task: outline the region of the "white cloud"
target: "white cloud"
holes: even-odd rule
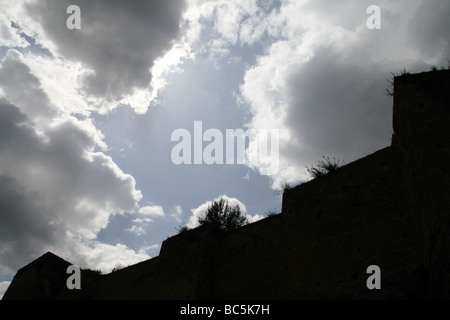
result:
[[[126,229],[126,231],[136,234],[138,236],[145,235],[146,232],[145,231],[143,227],[144,226],[140,226],[134,225]]]
[[[185,33],[186,40],[197,53],[207,53],[210,59],[215,60],[229,56],[229,50],[231,46],[237,46],[252,45],[264,38],[273,35],[273,31],[267,19],[273,12],[277,4],[273,1],[256,1],[222,0],[218,1],[214,0],[206,1],[190,0],[187,11],[184,15],[185,20],[189,26]]]
[[[145,227],[151,222],[153,222],[155,218],[160,218],[165,216],[164,210],[161,206],[155,205],[151,205],[145,206],[139,208],[134,214],[135,216],[136,214],[139,216],[131,220],[135,224],[125,230],[128,232],[136,234],[138,236],[145,235],[146,233]]]
[[[0,8],[1,6],[0,15],[0,46],[21,48],[29,46],[30,44],[25,38],[20,35],[22,31],[17,25],[17,22],[22,21],[26,17],[23,13],[22,9],[22,5],[24,1],[21,2],[17,1],[0,0]],[[13,27],[12,23],[16,23]]]
[[[160,249],[160,245],[156,244],[148,246],[147,246],[140,249],[138,252],[143,254],[147,254],[147,252],[156,252]]]
[[[7,281],[4,281],[0,282],[0,300],[2,299],[4,294],[8,288],[11,282]]]
[[[151,206],[147,206],[141,207],[138,211],[138,213],[144,215],[144,216],[155,217],[163,217],[165,214],[163,208],[160,206],[155,205]]]
[[[127,247],[126,245],[122,244],[111,245],[95,241],[88,244],[84,244],[79,242],[74,242],[72,249],[75,253],[75,255],[66,255],[68,260],[79,265],[83,268],[88,268],[101,269],[104,273],[111,272],[114,268],[118,269],[129,266],[150,258],[150,256],[146,253],[141,251],[137,252]]]
[[[253,223],[258,221],[265,218],[264,217],[264,216],[259,214],[249,215],[247,213],[247,217],[248,223]]]
[[[148,224],[148,223],[153,221],[152,219],[148,218],[136,218],[132,220],[133,223],[142,224],[146,224],[144,225]]]
[[[28,53],[23,55],[23,62],[29,67],[31,71],[40,81],[42,89],[47,95],[51,103],[59,108],[59,113],[70,114],[74,114],[88,116],[93,112],[106,112],[111,106],[102,108],[99,103],[95,104],[79,92],[80,80],[84,73],[83,66],[79,63],[74,63],[63,58],[40,56]]]
[[[175,205],[177,206],[174,206],[172,211],[170,215],[179,223],[181,222],[181,216],[183,212],[183,210],[181,206],[179,205]]]
[[[5,19],[7,18],[2,14],[0,14],[0,46],[13,47],[25,47],[29,45],[29,43],[21,37],[19,32],[16,28],[12,28],[9,19]]]

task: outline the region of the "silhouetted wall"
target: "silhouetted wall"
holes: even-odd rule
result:
[[[70,299],[334,299],[387,299],[450,298],[450,218],[449,207],[450,182],[448,170],[450,162],[450,70],[395,77],[395,85],[392,145],[345,166],[337,171],[285,191],[283,195],[282,213],[224,234],[219,234],[206,226],[179,234],[164,241],[159,256],[106,275],[95,275],[84,272],[82,289],[69,291],[66,287],[65,261],[49,253],[19,270],[3,299],[51,298]],[[372,264],[381,268],[381,290],[369,290],[366,285],[367,269]]]
[[[450,298],[450,189],[450,181],[449,177],[450,163],[450,90],[449,71],[439,71],[405,76],[396,78],[395,87],[393,125],[395,134],[392,145],[400,168],[401,178],[400,185],[414,223],[421,245],[422,260],[426,268],[426,273],[428,277],[427,296],[432,297]]]

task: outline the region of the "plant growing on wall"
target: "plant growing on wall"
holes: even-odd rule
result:
[[[187,225],[181,225],[179,226],[175,229],[179,232],[177,233],[182,233],[188,231],[189,229]]]
[[[409,74],[406,70],[407,69],[402,69],[404,70],[398,73],[391,72],[391,77],[390,79],[386,79],[388,83],[388,87],[386,89],[386,95],[389,96],[393,97],[394,95],[394,78],[400,76],[401,76]]]
[[[213,202],[208,208],[204,217],[198,219],[200,225],[210,225],[217,229],[221,231],[227,231],[234,230],[248,223],[245,213],[241,212],[239,205],[233,207],[228,205],[228,202],[222,198]]]
[[[267,217],[271,217],[279,214],[281,214],[274,209],[271,209],[269,210],[265,213],[266,218]]]
[[[323,176],[328,173],[333,172],[340,168],[343,164],[340,160],[335,158],[331,159],[328,157],[324,157],[323,155],[323,160],[319,160],[317,165],[315,166],[310,167],[306,167],[308,172],[313,178],[317,178]]]

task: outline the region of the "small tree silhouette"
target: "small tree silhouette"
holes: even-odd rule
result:
[[[217,229],[221,231],[227,231],[234,230],[248,223],[246,216],[241,211],[239,205],[233,207],[229,206],[227,201],[222,198],[221,199],[213,201],[206,211],[205,217],[198,220],[200,225],[210,225]]]

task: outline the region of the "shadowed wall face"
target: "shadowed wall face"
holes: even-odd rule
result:
[[[393,122],[395,137],[393,144],[401,171],[401,185],[418,234],[421,241],[421,251],[426,268],[429,275],[429,282],[426,295],[431,298],[450,298],[450,277],[448,271],[450,267],[449,253],[450,237],[450,179],[449,175],[450,153],[450,71],[436,71],[414,75],[406,75],[395,79],[394,113]]]
[[[294,284],[295,295],[303,298],[376,299],[408,299],[420,296],[420,290],[415,287],[420,276],[421,259],[418,250],[418,240],[413,230],[410,214],[406,209],[399,185],[399,170],[393,157],[392,148],[388,147],[342,168],[337,171],[286,192],[283,201],[283,209],[285,224],[286,246],[293,258],[287,262],[287,267],[302,271],[285,275],[285,284]],[[366,281],[369,276],[366,271],[370,265],[377,265],[381,268],[383,290],[367,290]]]

